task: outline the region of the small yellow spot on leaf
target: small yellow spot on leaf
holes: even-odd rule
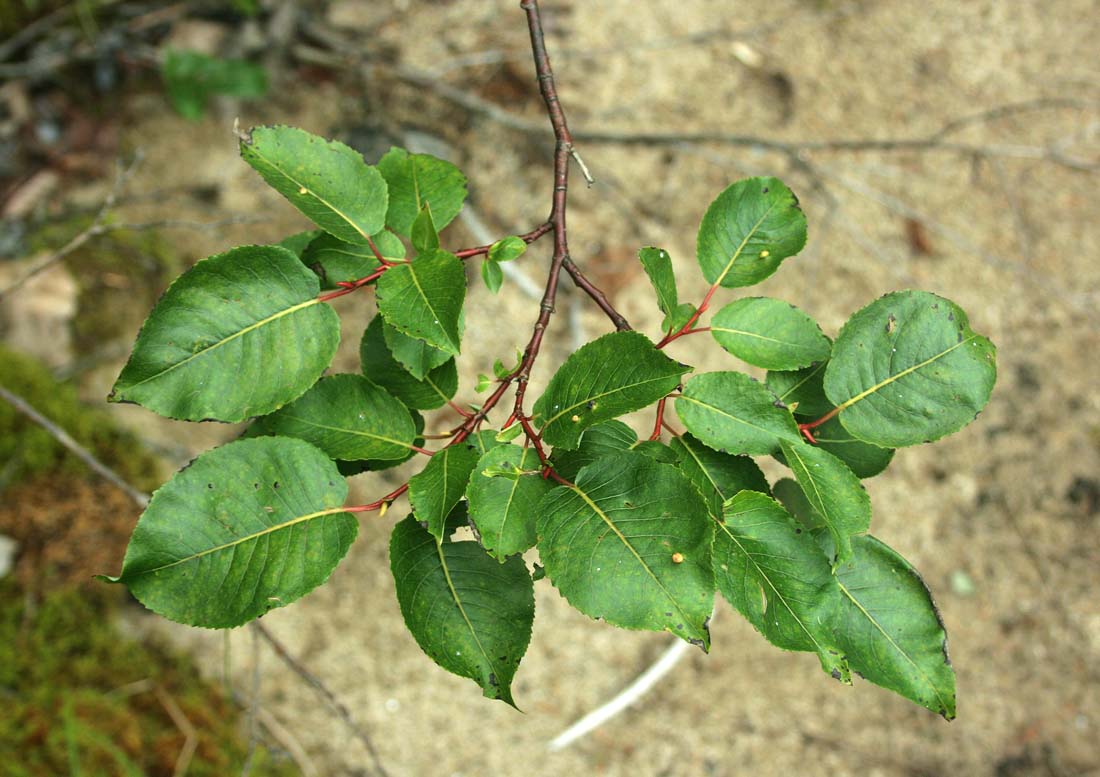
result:
[[[580,421],[580,416],[578,415],[574,415],[570,418],[572,422],[576,423]]]
[[[761,258],[766,258],[771,255],[770,254],[770,250],[765,249],[759,252],[760,259]]]
[[[308,189],[304,186],[301,186],[298,193],[303,195],[308,193]]]
[[[673,563],[678,564],[682,563],[684,561],[684,557],[682,553],[677,552],[673,553],[671,559]]]

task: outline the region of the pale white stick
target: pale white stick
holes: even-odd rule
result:
[[[593,731],[629,707],[644,695],[665,675],[675,667],[692,646],[687,642],[677,639],[657,660],[627,687],[607,703],[593,710],[571,725],[548,743],[547,749],[552,752],[560,751]],[[716,613],[712,612],[708,624],[712,622]]]

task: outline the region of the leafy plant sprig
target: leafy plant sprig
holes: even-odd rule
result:
[[[239,247],[200,262],[174,282],[149,316],[110,397],[181,420],[253,421],[241,439],[204,453],[157,491],[136,527],[118,577],[147,607],[174,621],[211,628],[236,627],[301,597],[327,580],[357,535],[356,513],[380,512],[407,492],[413,512],[392,531],[390,556],[399,605],[415,641],[441,667],[479,683],[485,695],[514,704],[510,685],[531,637],[534,579],[520,555],[536,547],[544,575],[577,610],[618,627],[670,632],[706,650],[716,590],[779,648],[815,653],[826,673],[847,684],[853,672],[949,718],[955,715],[955,686],[942,623],[920,575],[903,557],[869,534],[872,504],[860,480],[884,471],[898,448],[935,440],[968,424],[987,403],[995,378],[995,350],[953,302],[922,290],[890,292],[854,314],[832,341],[807,314],[778,299],[747,296],[725,304],[701,327],[719,291],[758,284],[805,247],[806,221],[795,196],[779,179],[764,177],[734,182],[711,203],[698,228],[697,261],[710,287],[698,305],[680,301],[670,254],[648,246],[639,255],[664,318],[657,342],[632,327],[570,258],[565,216],[573,145],[546,53],[536,1],[524,0],[537,76],[556,141],[550,216],[526,234],[452,252],[443,247],[438,234],[463,208],[467,179],[447,161],[394,148],[373,167],[349,147],[288,127],[258,127],[241,136],[242,158],[319,228],[276,245]],[[494,293],[502,286],[500,267],[549,234],[554,242],[545,289],[527,346],[514,367],[494,364],[495,386],[480,406],[456,404],[468,260],[480,258],[482,279]],[[606,314],[615,329],[572,353],[528,410],[528,381],[553,315],[561,270]],[[324,375],[339,342],[339,319],[329,301],[373,287],[379,312],[360,340],[361,374]],[[665,353],[681,337],[705,332],[740,361],[768,370],[764,383],[734,370],[699,373]],[[370,504],[345,506],[348,475],[393,467],[421,454],[428,461],[409,481]],[[464,418],[455,429],[429,435],[423,414],[448,405]],[[653,433],[642,441],[618,417],[655,407]],[[770,485],[752,456],[775,456],[793,475]],[[487,422],[510,390],[514,400],[503,424]],[[456,528],[472,527],[476,540],[456,540]],[[687,431],[679,432],[668,419],[669,404]]]

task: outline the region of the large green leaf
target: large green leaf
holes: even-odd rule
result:
[[[832,643],[832,635],[825,620],[835,600],[836,586],[827,558],[811,535],[800,527],[781,505],[764,494],[748,490],[739,493],[725,503],[723,516],[716,529],[713,553],[713,567],[718,590],[746,619],[772,643],[784,649],[817,653],[824,671],[849,684],[850,676],[842,654]]]
[[[422,380],[418,380],[396,361],[385,341],[383,328],[384,322],[381,316],[376,316],[367,327],[360,342],[361,369],[368,379],[384,388],[411,408],[419,410],[431,410],[442,406],[455,395],[458,385],[457,369],[453,358],[433,369]]]
[[[799,370],[789,371],[769,371],[766,377],[766,386],[786,405],[798,414],[815,418],[827,413],[834,408],[824,394],[823,381],[827,362],[821,362]]]
[[[643,454],[629,451],[612,455],[581,469],[574,486],[559,486],[542,498],[538,510],[539,553],[549,579],[575,608],[588,615],[628,629],[666,630],[705,649],[709,648],[708,620],[712,610],[714,582],[710,564],[710,548],[713,536],[712,520],[698,491],[674,466],[658,463]]]
[[[388,270],[377,282],[377,296],[379,311],[388,323],[403,333],[451,354],[459,354],[461,337],[459,321],[466,292],[465,274],[461,260],[446,251],[437,250],[422,254],[410,262],[397,265]]]
[[[771,177],[746,179],[732,184],[714,200],[701,221],[697,241],[697,257],[707,282],[727,287],[741,287],[755,284],[774,273],[784,259],[797,254],[806,243],[806,220],[793,193],[779,180]]]
[[[551,462],[556,472],[565,479],[572,480],[583,467],[613,453],[631,449],[638,441],[637,434],[626,424],[617,420],[611,420],[591,427],[583,433],[578,448],[571,450],[555,448],[551,456]]]
[[[861,479],[872,477],[885,470],[893,458],[895,449],[881,447],[856,439],[843,426],[836,416],[811,431],[818,447],[832,454],[842,461]],[[803,417],[796,415],[797,420],[805,422],[813,421],[812,417]]]
[[[894,691],[950,720],[955,717],[955,676],[948,656],[945,630],[931,595],[915,569],[895,551],[872,536],[853,537],[853,558],[836,569],[838,601],[830,620],[833,642],[844,654],[851,669],[869,681]],[[831,551],[827,539],[823,544],[827,552]]]
[[[342,510],[348,487],[331,460],[307,442],[288,438],[266,437],[236,441],[206,452],[157,490],[134,530],[119,577],[108,579],[125,584],[144,606],[173,621],[210,628],[227,628],[239,625],[296,600],[326,581],[357,535],[356,517]]]
[[[494,447],[485,452],[477,462],[466,491],[469,507],[469,517],[479,535],[482,546],[492,555],[502,561],[508,556],[522,552],[535,545],[537,508],[542,497],[553,488],[553,483],[540,475],[540,459],[535,450],[508,444]],[[490,476],[485,474],[509,469],[535,473],[509,476]]]
[[[354,244],[346,242],[326,233],[321,233],[310,241],[301,254],[302,262],[316,272],[327,288],[334,288],[339,282],[351,282],[369,275],[380,266],[373,249],[365,244]],[[404,257],[405,249],[399,238],[391,233],[383,231],[373,236],[375,245],[385,258],[398,261]]]
[[[814,320],[794,306],[781,300],[763,297],[741,298],[724,306],[711,321],[710,330],[716,341],[728,352],[748,363],[771,370],[796,370],[828,358],[831,344]]]
[[[534,612],[533,583],[521,558],[513,557],[500,564],[488,556],[476,542],[438,542],[410,516],[395,526],[390,542],[390,560],[398,600],[405,623],[423,651],[444,669],[477,682],[486,696],[513,704],[511,682],[530,641]]]
[[[800,440],[798,427],[789,411],[776,404],[776,397],[764,386],[745,374],[734,372],[713,372],[696,376],[687,382],[683,393],[676,401],[676,411],[683,423],[694,436],[714,449],[733,454],[767,454],[779,450],[779,439]]]
[[[987,403],[996,378],[995,348],[991,342],[971,329],[965,313],[951,301],[924,291],[905,291],[888,294],[854,314],[839,333],[823,384],[829,400],[840,409],[841,424],[856,438],[884,447],[900,447],[935,440],[968,424]]]
[[[281,240],[274,244],[287,249],[300,258],[302,257],[309,243],[324,233],[320,230],[315,229],[311,230],[302,231],[289,235]]]
[[[234,422],[270,412],[299,396],[317,380],[331,361],[339,341],[339,320],[330,306],[318,302],[319,280],[289,250],[276,246],[245,246],[202,260],[170,285],[142,327],[129,360],[110,393],[109,401],[137,403],[168,417],[195,421],[207,419]]]
[[[254,127],[240,142],[241,155],[267,182],[323,230],[348,243],[364,244],[385,225],[388,197],[386,182],[378,170],[367,165],[359,152],[339,142],[326,140],[295,127]]]
[[[477,446],[469,441],[443,448],[433,455],[420,473],[409,479],[409,499],[417,519],[426,523],[428,532],[437,539],[443,536],[447,517],[465,494],[468,483],[480,456]]]
[[[403,149],[393,147],[378,161],[378,168],[389,187],[389,206],[386,216],[386,225],[398,233],[409,236],[414,221],[424,205],[429,205],[435,227],[442,231],[460,212],[467,193],[465,176],[453,164],[426,154],[410,154]]]
[[[733,455],[717,451],[705,445],[690,434],[686,433],[672,440],[671,447],[678,457],[680,469],[702,494],[712,516],[721,517],[723,503],[743,489],[765,493],[769,491],[768,483],[760,469],[750,457]]]
[[[832,535],[838,551],[838,562],[844,562],[851,557],[851,536],[867,532],[870,525],[871,515],[870,498],[859,479],[840,459],[821,449],[805,443],[780,440],[782,454],[809,502]]]
[[[394,358],[411,374],[418,380],[423,380],[431,371],[453,358],[449,353],[438,349],[419,339],[409,336],[387,324],[383,328],[383,333],[386,344]]]
[[[333,459],[353,461],[362,460],[388,461],[405,459],[416,436],[414,422],[406,406],[383,389],[360,375],[345,374],[322,378],[300,398],[272,414],[257,420],[249,429],[249,435],[276,435],[302,439],[318,447]]]
[[[692,369],[665,356],[642,334],[632,331],[620,331],[605,335],[583,346],[568,358],[551,380],[544,393],[534,405],[533,417],[541,426],[542,437],[549,445],[572,449],[578,446],[582,432],[590,426],[645,407],[660,399],[676,388],[683,374]]]

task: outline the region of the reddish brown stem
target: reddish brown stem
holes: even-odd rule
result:
[[[548,220],[529,232],[519,236],[522,239],[529,245],[551,231],[554,226]],[[455,256],[461,259],[469,258],[487,254],[493,244],[464,249],[455,252]]]
[[[799,424],[799,431],[809,442],[817,444],[817,441],[812,433],[812,430],[822,425],[839,414],[843,408],[841,407],[835,407],[829,412],[817,419],[811,422]]]
[[[360,512],[366,512],[378,510],[382,510],[408,490],[408,483],[405,483],[393,491],[374,502],[364,505],[348,507],[344,508],[344,511],[353,513]]]
[[[665,408],[668,397],[667,396],[658,401],[657,407],[656,419],[653,431],[649,439],[652,441],[660,438],[662,428],[664,425],[664,416]]]
[[[657,344],[656,348],[662,348],[677,339],[685,335],[701,331],[709,331],[709,327],[696,329],[691,328],[698,321],[701,315],[706,312],[714,295],[720,286],[716,282],[708,291],[695,312],[683,326],[678,331],[668,334]]]
[[[351,282],[340,283],[341,288],[318,297],[318,301],[325,302],[347,295],[367,285],[382,276],[381,275],[393,265],[388,263],[378,268],[369,275]]]

